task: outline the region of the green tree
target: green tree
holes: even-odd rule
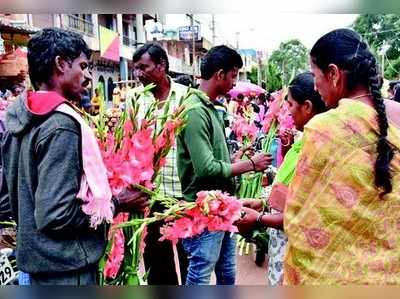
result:
[[[368,44],[373,52],[379,59],[379,61],[384,61],[384,77],[388,79],[393,79],[399,76],[400,72],[400,15],[392,14],[365,14],[358,16],[351,28],[359,33]]]
[[[254,66],[252,67],[250,72],[247,72],[247,77],[250,81],[251,83],[256,84],[258,83],[258,70],[256,66]]]
[[[287,86],[292,78],[296,75],[308,69],[308,51],[306,47],[297,39],[293,39],[285,42],[282,42],[277,50],[273,51],[269,59],[268,64],[272,64],[276,66],[282,78],[282,84]]]
[[[282,88],[282,81],[281,74],[279,69],[275,63],[269,63],[268,65],[264,64],[261,65],[261,69],[260,73],[261,77],[261,80],[265,82],[266,80],[267,87],[266,85],[267,91],[272,92],[276,91]],[[247,72],[247,77],[250,81],[251,82],[255,84],[258,84],[258,68],[255,66],[253,66],[250,72]]]
[[[266,80],[267,85],[267,89],[269,92],[273,92],[281,89],[282,87],[282,80],[280,71],[276,64],[275,65],[273,62],[269,62],[266,71],[267,82]]]

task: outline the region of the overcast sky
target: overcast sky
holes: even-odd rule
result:
[[[252,14],[245,12],[242,14],[215,14],[216,43],[229,43],[235,47],[238,36],[239,48],[254,48],[258,50],[266,50],[270,53],[279,46],[281,42],[296,38],[301,40],[309,49],[319,37],[333,29],[347,27],[353,23],[357,16],[354,14],[287,14],[283,13],[269,14]],[[211,30],[211,14],[198,14],[194,17],[202,23],[201,30],[205,37],[211,41],[212,37]],[[170,15],[167,15],[167,26],[174,27],[188,25],[188,20],[184,14],[178,15]]]

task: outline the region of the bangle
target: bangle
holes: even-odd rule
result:
[[[258,217],[256,222],[259,227],[264,227],[263,223],[262,222],[262,218],[265,214],[264,213],[260,213]]]
[[[253,171],[257,170],[256,169],[254,161],[253,162],[252,158],[249,158],[250,162],[252,163]]]
[[[290,139],[287,139],[287,143],[284,144],[282,141],[282,137],[281,139],[281,143],[282,147],[288,147],[290,144]]]

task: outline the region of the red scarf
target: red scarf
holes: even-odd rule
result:
[[[48,114],[53,111],[59,106],[64,103],[69,104],[71,103],[58,93],[53,91],[48,91],[42,92],[28,92],[26,103],[26,106],[30,112],[36,115],[44,115]]]

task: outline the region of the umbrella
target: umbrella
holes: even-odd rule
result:
[[[241,81],[237,82],[235,87],[233,88],[228,92],[231,96],[232,97],[236,98],[238,94],[242,93],[244,96],[248,96],[252,95],[253,96],[261,94],[259,93],[263,93],[267,92],[264,89],[257,85],[249,82],[244,82]]]

